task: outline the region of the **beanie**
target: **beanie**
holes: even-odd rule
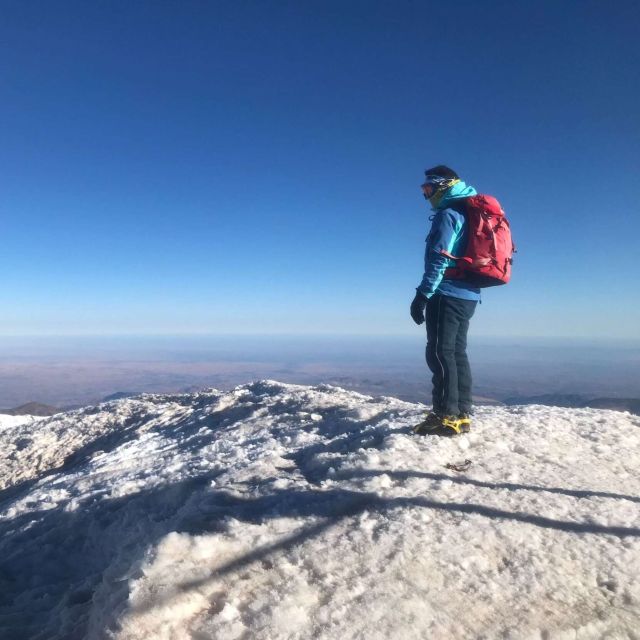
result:
[[[438,165],[425,171],[425,175],[430,176],[437,176],[448,179],[459,179],[458,175],[455,171],[448,167],[444,165]]]

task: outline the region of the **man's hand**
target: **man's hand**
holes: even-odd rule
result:
[[[412,318],[417,325],[424,323],[425,319],[424,315],[427,299],[423,294],[417,291],[415,296],[411,304],[410,309],[410,314]]]

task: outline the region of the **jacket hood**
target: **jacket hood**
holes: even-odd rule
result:
[[[437,205],[434,209],[437,210],[441,210],[447,208],[452,201],[455,200],[472,196],[478,194],[474,187],[467,185],[464,181],[459,180],[445,191]]]

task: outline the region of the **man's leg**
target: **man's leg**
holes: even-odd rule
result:
[[[450,297],[437,294],[428,299],[426,310],[426,322],[427,336],[426,359],[428,366],[432,373],[433,391],[433,411],[441,415],[457,415],[459,411],[458,404],[458,376],[456,358],[456,342],[459,322],[457,313]]]
[[[455,303],[459,321],[455,344],[455,356],[458,378],[458,404],[459,412],[469,414],[472,408],[472,376],[469,362],[466,350],[467,348],[467,337],[469,326],[469,322],[475,311],[476,305],[475,301],[456,299]]]

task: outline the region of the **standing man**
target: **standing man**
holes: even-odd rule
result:
[[[424,196],[431,204],[433,211],[431,228],[426,243],[424,274],[410,308],[411,318],[419,325],[426,321],[427,340],[426,361],[433,375],[433,408],[424,421],[414,428],[416,434],[455,435],[469,431],[472,402],[472,376],[466,351],[469,322],[480,299],[480,289],[463,279],[446,278],[445,271],[456,264],[449,256],[462,256],[467,245],[468,225],[464,213],[464,199],[477,194],[476,190],[461,180],[455,171],[445,165],[439,165],[425,171],[426,180],[421,186]]]

